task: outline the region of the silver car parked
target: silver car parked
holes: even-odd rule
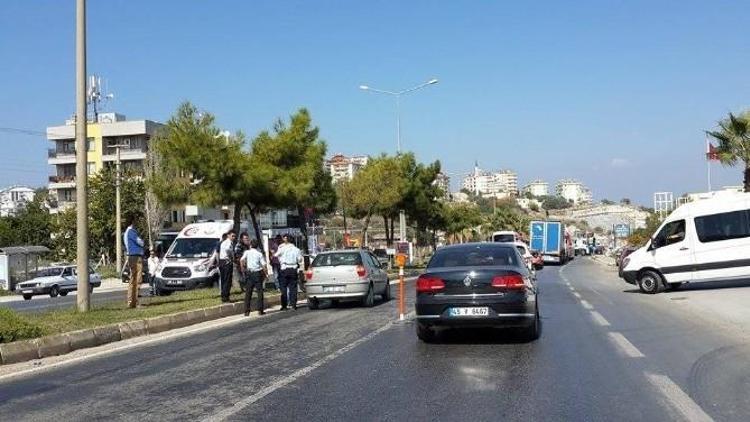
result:
[[[321,300],[328,299],[335,301],[342,299],[359,299],[363,306],[370,307],[374,305],[375,295],[380,295],[385,302],[391,299],[390,285],[387,273],[376,257],[367,250],[340,250],[321,253],[316,256],[305,275],[306,280],[305,285],[309,309],[318,309]]]

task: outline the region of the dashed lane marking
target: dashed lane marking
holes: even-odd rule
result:
[[[608,334],[610,341],[618,347],[623,354],[629,357],[634,358],[641,358],[646,356],[619,332],[609,332]]]
[[[595,323],[596,323],[601,326],[610,326],[610,324],[599,312],[591,310],[591,316]]]
[[[223,421],[235,415],[260,400],[277,390],[307,375],[316,369],[337,358],[360,345],[370,340],[379,334],[391,328],[394,324],[390,322],[385,325],[370,333],[324,357],[308,366],[302,368],[262,389],[256,393],[236,403],[232,406],[203,420],[206,422]]]
[[[581,295],[579,293],[575,292],[573,294],[576,298],[581,299]]]
[[[645,375],[648,380],[663,396],[669,405],[682,415],[685,420],[695,422],[707,422],[714,420],[696,403],[673,381],[668,377],[664,375],[660,375],[646,372]]]
[[[581,300],[581,304],[584,308],[588,310],[592,310],[593,308],[593,307],[590,303],[585,300]]]

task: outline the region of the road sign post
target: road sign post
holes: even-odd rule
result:
[[[405,318],[405,285],[404,268],[406,261],[406,255],[400,252],[396,257],[396,263],[399,269],[399,320],[403,321]]]

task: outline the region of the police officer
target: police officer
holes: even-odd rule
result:
[[[221,301],[224,303],[230,302],[230,296],[232,281],[232,277],[234,266],[234,243],[236,239],[236,233],[231,229],[227,234],[226,239],[221,242],[219,249],[219,260],[220,282]]]
[[[254,289],[257,288],[258,293],[257,308],[260,315],[264,315],[264,290],[263,285],[267,275],[265,256],[258,249],[258,242],[255,238],[250,241],[250,249],[246,250],[240,259],[240,264],[245,283],[245,300],[244,298],[245,311],[244,315],[248,316],[251,310],[251,301]]]
[[[289,235],[285,234],[282,239],[283,241],[274,255],[279,258],[280,266],[280,278],[279,283],[281,291],[281,310],[287,310],[290,305],[294,311],[297,309],[297,294],[298,272],[300,270],[303,258],[300,250],[293,244],[289,240]]]

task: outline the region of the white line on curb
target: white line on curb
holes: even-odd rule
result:
[[[591,316],[592,318],[598,325],[603,326],[610,326],[610,324],[601,314],[596,311],[591,311]]]
[[[249,397],[236,403],[230,407],[203,420],[206,421],[223,421],[239,412],[277,390],[307,375],[316,369],[335,359],[360,345],[365,342],[370,340],[382,332],[392,327],[393,323],[390,322],[385,325],[370,333],[324,357],[308,366],[300,369],[266,387]]]
[[[593,307],[590,303],[585,300],[581,300],[581,304],[584,308],[588,310],[592,310],[593,308]]]
[[[701,421],[714,421],[711,417],[703,411],[703,409],[696,403],[675,383],[668,377],[664,375],[659,375],[651,373],[644,373],[649,382],[662,394],[669,404],[687,420],[692,422]]]
[[[608,335],[611,341],[627,356],[633,358],[639,358],[646,357],[637,348],[620,333],[616,332],[609,332]]]

